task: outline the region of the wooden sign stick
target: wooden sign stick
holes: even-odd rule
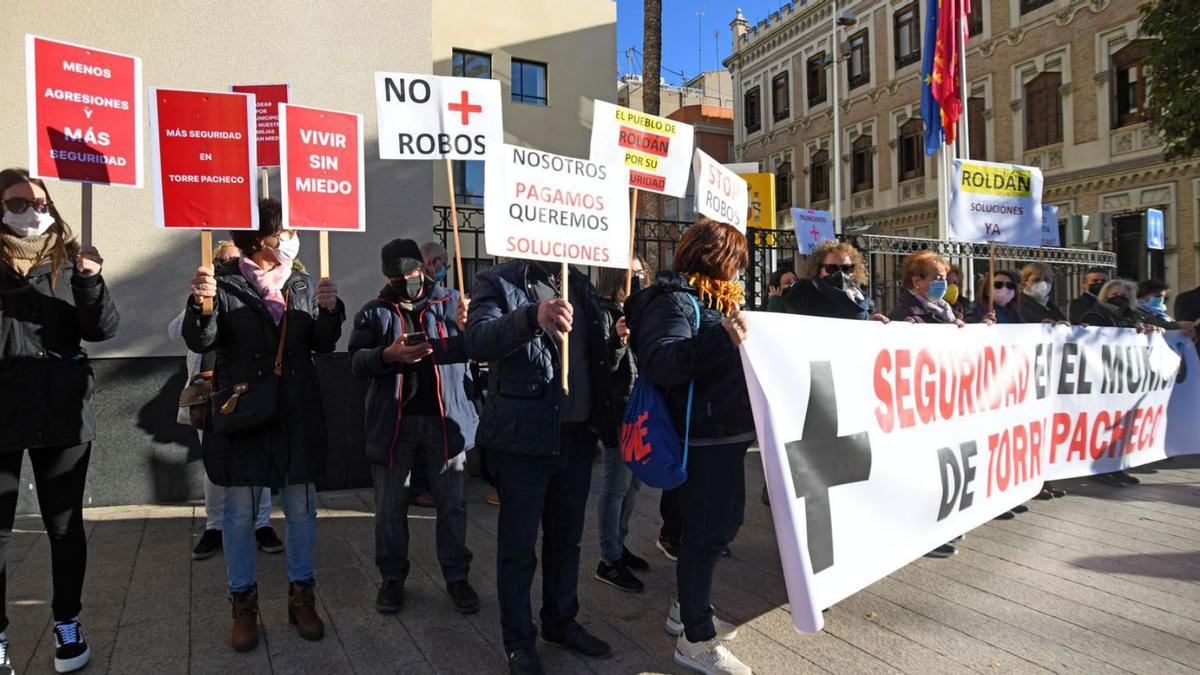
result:
[[[568,397],[570,393],[569,384],[569,336],[565,336],[560,348],[561,362],[561,383],[563,394]],[[561,268],[561,296],[563,300],[569,302],[569,268],[568,263],[563,262]]]
[[[322,229],[319,233],[319,270],[320,274],[319,279],[328,279],[330,276],[329,263],[329,232]]]
[[[465,296],[466,292],[462,261],[459,229],[458,224],[456,204],[456,195],[453,181],[452,164],[450,159],[446,159],[446,171],[448,184],[455,257],[456,267],[456,276],[460,293]]]
[[[636,226],[638,193],[638,189],[632,189],[630,199],[630,256],[625,285],[625,296],[627,297],[631,294],[632,284],[634,251],[636,236]]]
[[[993,285],[995,279],[996,265],[995,242],[994,241],[989,241],[989,275],[992,279]],[[994,286],[989,291],[989,313],[994,312],[994,295],[995,289]]]
[[[211,268],[213,263],[212,256],[212,234],[211,230],[201,230],[201,264],[202,266]],[[213,314],[213,299],[208,297],[204,297],[201,304],[202,315],[209,316]]]

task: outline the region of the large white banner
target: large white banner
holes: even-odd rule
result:
[[[685,196],[691,164],[695,129],[691,125],[597,100],[594,104],[590,157],[594,161],[624,167],[627,171],[628,187],[680,197]]]
[[[1113,471],[1166,458],[1168,405],[1180,360],[1161,336],[1146,337],[1126,329],[1090,329],[1043,325],[946,326],[847,321],[780,314],[750,313],[750,337],[741,347],[794,624],[799,632],[816,632],[822,628],[821,611],[946,542],[1036,495],[1044,481]],[[837,335],[837,340],[796,340],[797,335]]]
[[[948,238],[953,241],[978,242],[994,241],[1005,244],[1037,247],[1042,245],[1042,231],[1043,213],[1041,208],[1043,179],[1040,168],[969,160],[954,159],[951,188],[950,220]]]
[[[698,148],[696,148],[693,162],[695,183],[695,212],[735,227],[743,235],[746,231],[746,222],[749,210],[748,184],[743,178],[721,164]]]
[[[590,161],[504,144],[485,163],[485,245],[488,255],[628,269],[630,262],[629,201],[625,179],[619,168]]]
[[[504,141],[500,83],[492,79],[438,76],[424,74],[375,72],[375,82],[379,155],[381,159],[417,160],[440,159],[481,160]]]

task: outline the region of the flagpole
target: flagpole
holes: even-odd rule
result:
[[[959,52],[960,95],[962,103],[962,112],[960,113],[961,131],[959,135],[961,151],[959,158],[966,159],[971,159],[969,140],[969,118],[967,106],[967,100],[969,96],[966,65],[968,23],[967,8],[971,0],[953,0],[961,3],[960,11],[961,21],[960,30],[956,31],[960,47]],[[983,0],[974,0],[978,2]]]

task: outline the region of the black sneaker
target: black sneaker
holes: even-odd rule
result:
[[[1014,513],[1021,514],[1029,511],[1030,510],[1028,506],[1024,504],[1019,505],[1015,506],[1010,510]]]
[[[535,649],[533,648],[527,648],[514,651],[507,654],[508,667],[510,675],[545,675],[545,670]]]
[[[1016,514],[1012,510],[1001,513],[993,519],[995,520],[1011,520],[1016,518]]]
[[[665,539],[660,536],[657,541],[656,546],[663,554],[667,559],[676,563],[678,559],[680,543],[676,541]]]
[[[57,673],[66,673],[78,670],[87,665],[90,659],[90,652],[87,644],[83,637],[80,624],[77,618],[66,622],[56,622],[53,630],[56,646],[54,664]]]
[[[447,583],[447,590],[456,608],[463,614],[473,614],[479,611],[480,607],[480,599],[476,592],[467,580],[460,580]]]
[[[1093,476],[1092,479],[1096,482],[1110,487],[1119,488],[1125,487],[1123,483],[1119,480],[1111,473],[1101,474]]]
[[[223,542],[221,530],[211,529],[206,529],[195,546],[192,551],[192,560],[203,560],[211,557],[221,550]]]
[[[1140,480],[1137,478],[1130,475],[1124,471],[1117,471],[1110,474],[1115,480],[1128,485],[1135,485],[1140,484]]]
[[[641,593],[644,589],[644,583],[635,576],[620,562],[611,565],[601,561],[594,576],[597,580],[623,591],[633,593]]]
[[[936,558],[947,558],[957,554],[957,548],[952,544],[948,543],[940,546],[925,555],[925,557]]]
[[[285,547],[283,542],[279,539],[273,528],[269,526],[259,528],[255,530],[255,537],[257,544],[259,550],[268,553],[275,554],[283,551]]]
[[[541,635],[542,641],[548,644],[569,650],[578,654],[593,658],[609,658],[612,654],[612,650],[609,644],[587,632],[582,626],[576,624],[562,635],[554,635],[542,630]]]
[[[627,548],[623,547],[620,560],[620,564],[629,569],[635,571],[646,571],[650,567],[648,561],[630,552]]]
[[[377,595],[375,606],[380,613],[390,614],[399,612],[403,608],[404,600],[404,582],[400,581],[384,581],[379,588]]]

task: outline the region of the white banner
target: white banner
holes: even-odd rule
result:
[[[485,245],[488,255],[628,269],[630,244],[629,201],[624,174],[616,167],[502,143],[485,163],[484,184]]]
[[[590,154],[591,161],[627,168],[628,187],[680,197],[685,197],[691,163],[695,129],[690,125],[596,100],[594,106]]]
[[[835,239],[835,234],[832,213],[825,211],[797,208],[793,207],[790,211],[797,236],[798,251],[804,255],[809,255],[815,246],[823,241]]]
[[[435,76],[426,74],[375,72],[378,138],[380,159],[451,159],[482,160],[493,148],[497,150],[504,141],[500,83],[492,79]]]
[[[949,237],[951,241],[980,242],[992,241],[1014,245],[1038,247],[1042,245],[1042,228],[1043,216],[1041,205],[1043,179],[1040,168],[969,160],[954,159],[952,172]]]
[[[738,229],[743,235],[746,231],[746,221],[749,210],[748,185],[744,179],[718,162],[697,147],[693,163],[695,180],[695,211],[720,222],[726,223]]]
[[[794,624],[799,632],[816,632],[822,628],[821,611],[953,538],[1032,498],[1046,480],[1103,473],[1165,459],[1168,405],[1180,360],[1161,336],[1145,337],[1127,329],[1091,329],[1044,325],[946,326],[851,321],[751,312],[748,340],[741,347]],[[796,335],[837,335],[835,340],[796,340]]]

